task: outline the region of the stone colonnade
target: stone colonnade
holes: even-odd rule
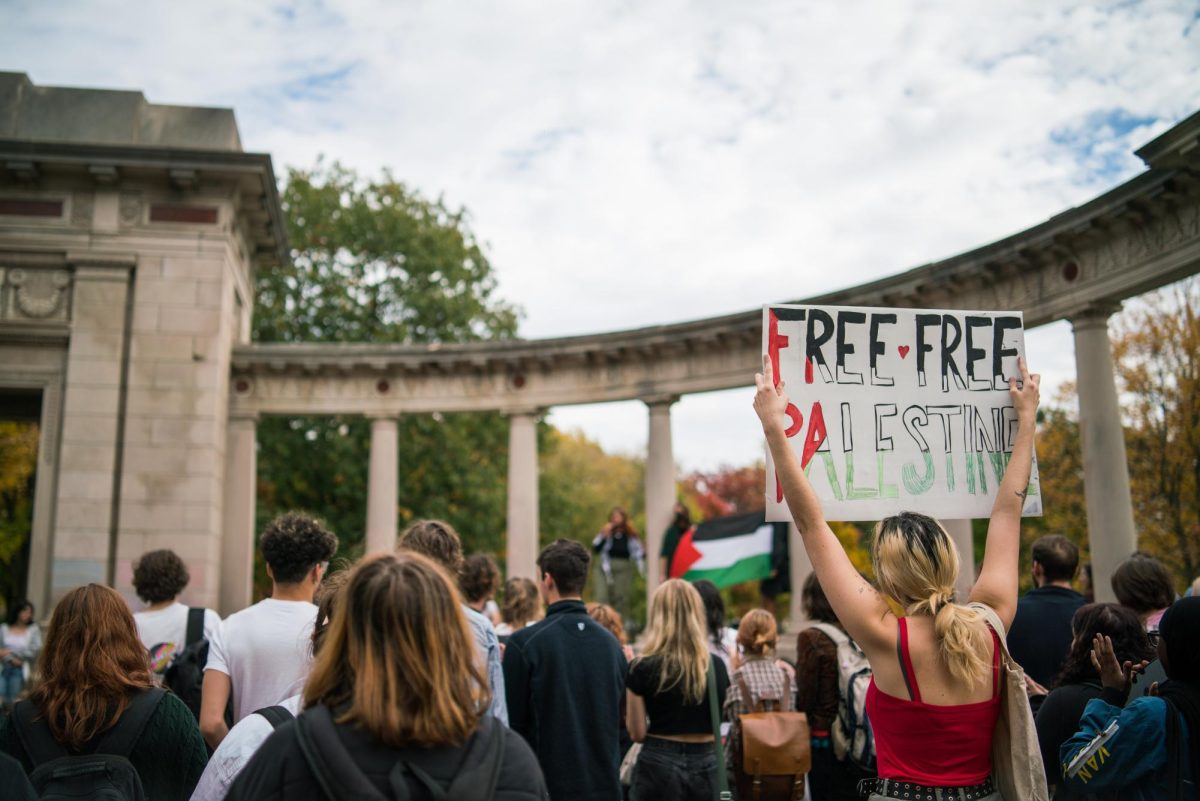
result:
[[[1107,322],[1115,307],[1106,307],[1073,317],[1089,536],[1097,600],[1114,600],[1106,577],[1137,547],[1127,467]],[[232,416],[229,420],[222,560],[221,607],[227,612],[249,604],[254,527],[256,416]],[[539,542],[537,420],[542,409],[530,408],[506,412],[510,422],[506,554],[508,575],[535,577]],[[646,535],[648,587],[652,590],[660,582],[658,554],[676,497],[676,479],[671,430],[671,408],[679,396],[644,397],[648,412],[648,435],[645,480]],[[374,415],[372,421],[369,469],[366,545],[368,553],[393,549],[397,531],[398,452],[396,417]],[[960,559],[959,598],[967,597],[976,575],[970,520],[944,520],[944,524],[956,543]],[[803,619],[799,603],[800,587],[811,568],[794,525],[790,538],[793,622]]]

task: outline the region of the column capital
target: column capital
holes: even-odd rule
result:
[[[1120,311],[1122,307],[1120,303],[1114,301],[1106,302],[1102,301],[1090,304],[1069,317],[1073,330],[1084,330],[1100,328],[1106,328],[1108,320],[1112,315]]]
[[[640,400],[648,406],[652,411],[665,408],[668,409],[672,405],[680,400],[680,396],[672,394],[662,393],[664,394],[649,395],[641,397]]]
[[[530,406],[525,407],[514,407],[501,409],[500,412],[504,417],[512,418],[517,417],[538,417],[545,413],[546,409],[544,407]]]

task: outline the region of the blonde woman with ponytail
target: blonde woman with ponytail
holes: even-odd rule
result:
[[[689,801],[710,801],[714,796],[716,765],[713,730],[708,694],[709,667],[714,671],[718,709],[723,704],[730,679],[722,661],[709,653],[703,604],[699,592],[687,582],[674,579],[664,582],[651,597],[646,640],[642,653],[630,666],[626,686],[626,724],[633,741],[644,743],[633,774],[630,801]]]
[[[1040,377],[1027,371],[1023,359],[1019,360],[1020,380],[1011,379],[1009,390],[1019,423],[1014,445],[990,518],[982,568],[968,600],[954,597],[959,557],[953,541],[936,519],[906,512],[881,521],[876,528],[873,561],[879,592],[858,574],[823,517],[822,507],[783,432],[788,399],[782,382],[776,387],[770,360],[764,356],[764,371],[756,376],[755,409],[761,421],[784,494],[816,574],[837,617],[868,658],[875,676],[867,696],[867,712],[874,730],[879,776],[870,800],[955,798],[961,801],[1001,801],[991,779],[991,738],[999,712],[998,640],[981,616],[962,602],[990,605],[1006,628],[1013,622],[1017,600],[1020,519],[1031,471]],[[886,599],[903,607],[904,615],[897,619]]]

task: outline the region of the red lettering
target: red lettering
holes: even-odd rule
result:
[[[819,402],[813,404],[810,414],[808,434],[807,434],[801,462],[802,468],[807,467],[812,457],[826,438],[827,434],[822,408]]]
[[[778,319],[774,311],[769,311],[768,354],[772,365],[774,386],[778,387],[781,380],[779,357],[780,350],[786,348],[789,343],[789,337],[780,334],[778,330]]]

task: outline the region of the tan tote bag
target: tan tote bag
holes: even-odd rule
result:
[[[1000,685],[1001,702],[999,716],[994,733],[992,749],[993,777],[997,788],[1005,801],[1048,801],[1049,795],[1041,753],[1027,692],[1023,668],[1013,660],[1007,646],[1005,628],[993,608],[981,603],[973,603],[968,606],[979,612],[996,633],[1002,650],[1000,664],[1002,673]]]

